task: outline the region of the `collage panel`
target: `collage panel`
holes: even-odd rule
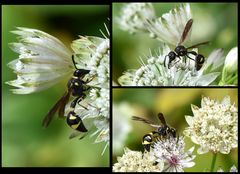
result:
[[[110,90],[109,86],[110,78],[110,32],[110,5],[34,5],[7,5],[2,6],[2,96],[2,167],[14,167],[106,167],[109,171],[110,163],[110,121]]]
[[[112,35],[113,75],[113,86],[238,86],[238,80],[237,53],[238,27],[237,3],[113,3],[112,8]]]
[[[112,147],[112,166],[113,172],[209,172],[236,172],[238,163],[238,89],[230,88],[169,88],[113,88],[112,120],[113,122]]]

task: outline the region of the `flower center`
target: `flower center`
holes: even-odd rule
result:
[[[178,164],[178,160],[177,156],[171,156],[169,160],[169,163],[172,165],[177,165]]]

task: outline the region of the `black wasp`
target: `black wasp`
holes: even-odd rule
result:
[[[197,71],[200,70],[205,60],[204,56],[195,52],[196,51],[188,51],[188,49],[196,48],[197,47],[201,45],[207,44],[210,42],[204,42],[196,44],[192,46],[188,47],[187,48],[182,45],[181,45],[185,40],[192,26],[193,20],[194,19],[190,19],[186,24],[179,42],[177,47],[176,47],[174,51],[170,51],[166,57],[165,55],[164,64],[165,67],[166,58],[169,57],[168,68],[170,68],[171,63],[177,58],[179,58],[179,60],[175,62],[175,64],[181,60],[181,57],[184,57],[185,64],[186,62],[186,57],[194,61],[195,61],[195,67]],[[195,56],[195,59],[194,59],[189,56],[191,54]]]
[[[143,136],[142,143],[142,144],[147,151],[151,151],[150,150],[151,145],[155,142],[155,140],[159,138],[162,139],[168,138],[171,137],[176,137],[176,129],[169,127],[166,122],[163,114],[161,113],[159,113],[158,116],[159,120],[161,121],[162,125],[157,125],[152,122],[151,121],[144,118],[143,118],[136,116],[132,116],[132,119],[136,121],[140,121],[149,125],[155,128],[156,128],[156,130],[149,133]]]
[[[74,111],[76,104],[83,100],[86,96],[86,92],[88,91],[90,87],[86,85],[91,80],[84,81],[83,78],[91,71],[89,70],[83,69],[79,69],[76,67],[76,63],[74,59],[74,56],[72,56],[72,60],[74,65],[76,69],[73,74],[73,75],[67,84],[67,90],[64,94],[57,102],[48,113],[45,117],[42,123],[43,127],[47,127],[51,121],[55,113],[58,111],[58,113],[59,117],[64,118],[64,115],[65,107],[69,100],[70,96],[75,97],[75,99],[71,102],[70,107],[70,112],[68,113],[66,121],[69,126],[74,129],[81,132],[86,132],[88,131],[82,121],[81,117],[74,112]]]

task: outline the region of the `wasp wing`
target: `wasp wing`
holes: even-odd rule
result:
[[[69,99],[70,94],[69,92],[65,92],[64,94],[57,102],[48,113],[44,118],[42,124],[43,127],[48,127],[49,123],[50,123],[54,115],[57,111],[59,109],[63,109],[59,107],[66,107],[62,105],[62,103]]]
[[[136,116],[132,116],[132,120],[136,121],[140,121],[144,123],[148,124],[153,127],[158,127],[160,126],[153,123],[153,122],[144,118]]]
[[[161,113],[159,113],[158,116],[159,119],[163,125],[167,125],[163,114]]]
[[[74,132],[70,134],[69,139],[72,139],[76,137],[80,136],[79,139],[80,140],[84,138],[88,133],[89,132],[84,132],[74,131]]]
[[[189,49],[196,48],[201,45],[209,44],[211,42],[207,41],[206,42],[202,42],[194,45],[187,48],[185,49]]]
[[[193,20],[194,19],[190,19],[190,21],[189,19],[185,26],[184,30],[180,39],[180,41],[178,45],[181,45],[185,40],[192,26]]]
[[[65,107],[69,100],[70,96],[70,92],[66,92],[67,94],[63,96],[65,96],[63,100],[62,98],[62,102],[60,102],[59,110],[58,114],[60,118],[63,118],[64,116]]]

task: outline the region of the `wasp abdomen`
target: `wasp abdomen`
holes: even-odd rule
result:
[[[72,128],[81,132],[86,132],[88,131],[84,125],[81,118],[73,111],[69,112],[69,113],[67,117],[67,124]]]

